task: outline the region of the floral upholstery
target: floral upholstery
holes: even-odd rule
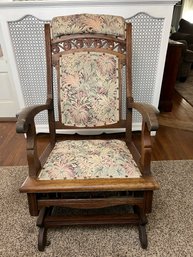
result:
[[[62,16],[54,17],[52,20],[51,24],[52,32],[52,37],[55,38],[68,34],[87,33],[96,33],[109,34],[121,37],[125,37],[125,22],[123,18],[119,16],[108,15],[86,14],[76,14],[78,15]]]
[[[124,177],[133,178],[140,177],[141,174],[134,161],[131,154],[128,149],[125,142],[118,140],[71,140],[66,141],[58,142],[52,152],[40,173],[38,178],[41,180],[74,179],[114,178],[126,178]]]
[[[118,60],[116,56],[110,54],[106,54],[98,52],[74,52],[76,53],[65,54],[60,57],[60,102],[61,122],[67,126],[87,127],[101,126],[118,123],[119,119],[119,91],[118,70]]]

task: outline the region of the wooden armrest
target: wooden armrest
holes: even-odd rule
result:
[[[149,104],[144,103],[140,103],[132,102],[133,103],[129,103],[129,107],[132,108],[136,109],[142,116],[143,118],[143,120],[147,125],[149,131],[156,131],[158,129],[159,125],[157,117],[157,115],[159,112],[155,107]]]
[[[54,145],[55,139],[55,132],[53,127],[51,131],[53,132],[50,138],[50,142],[43,153],[39,157],[37,150],[37,140],[36,129],[34,119],[35,116],[42,111],[47,110],[53,112],[53,103],[52,99],[48,98],[46,104],[40,105],[34,105],[30,107],[25,108],[20,112],[18,116],[18,120],[16,124],[16,129],[17,133],[26,133],[27,137],[27,157],[29,168],[29,176],[35,178],[41,168],[45,158],[47,157]],[[49,122],[52,122],[52,114],[50,119],[49,117]]]
[[[140,145],[141,151],[138,151],[138,150],[135,145],[131,146],[132,152],[136,153],[135,154],[136,160],[138,164],[143,175],[150,175],[151,173],[150,169],[151,153],[152,149],[151,138],[151,131],[155,131],[158,129],[159,125],[157,117],[157,115],[159,112],[155,107],[149,104],[143,103],[139,103],[133,102],[133,98],[128,98],[127,103],[128,108],[132,108],[137,110],[142,116],[143,120],[142,125],[141,139],[141,143]]]
[[[49,99],[46,104],[39,105],[35,105],[28,107],[25,108],[17,115],[18,119],[16,125],[16,132],[19,133],[26,133],[28,131],[29,125],[30,124],[33,122],[34,122],[34,117],[39,113],[42,111],[47,110],[49,110],[51,106],[51,102]]]

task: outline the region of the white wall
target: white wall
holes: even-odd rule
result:
[[[192,23],[193,23],[193,0],[184,0],[183,3],[182,18],[183,18],[188,21]]]

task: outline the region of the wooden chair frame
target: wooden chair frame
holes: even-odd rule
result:
[[[120,224],[125,223],[138,225],[140,241],[143,248],[147,248],[147,237],[145,227],[147,221],[146,214],[151,212],[152,206],[153,191],[159,188],[157,183],[151,174],[150,168],[152,147],[151,146],[151,132],[158,129],[157,110],[149,104],[135,103],[132,97],[131,76],[131,24],[126,24],[126,39],[121,39],[117,37],[109,35],[91,34],[69,35],[63,36],[58,39],[51,39],[50,34],[50,24],[45,24],[46,49],[47,71],[47,100],[45,105],[38,105],[26,108],[19,114],[16,129],[18,133],[26,133],[27,143],[27,157],[29,168],[29,175],[21,187],[19,192],[27,193],[30,214],[33,216],[38,216],[37,224],[40,228],[38,243],[38,250],[43,251],[46,245],[46,232],[49,227],[56,227],[65,225],[86,224]],[[76,180],[38,180],[37,177],[48,156],[52,150],[57,140],[56,129],[64,129],[66,128],[60,121],[56,122],[54,116],[53,93],[53,65],[57,68],[58,62],[58,56],[62,54],[59,49],[62,45],[64,51],[70,49],[72,42],[77,42],[76,51],[81,51],[82,40],[87,40],[89,46],[84,50],[89,52],[91,43],[96,45],[96,51],[101,51],[102,47],[101,38],[107,42],[108,47],[102,51],[111,52],[118,48],[117,55],[122,58],[123,64],[126,64],[127,104],[127,118],[114,125],[105,127],[126,127],[125,140],[142,174],[141,178],[127,178],[117,179],[113,178],[107,179],[102,178],[98,179]],[[54,216],[53,211],[54,207],[64,207],[84,209],[91,209],[116,206],[127,205],[133,206],[133,213],[120,215],[99,215],[71,217],[59,216]],[[42,154],[38,157],[37,148],[37,137],[34,119],[37,114],[45,110],[48,112],[49,132],[49,143]],[[142,116],[141,148],[139,152],[132,139],[132,109],[136,109]]]

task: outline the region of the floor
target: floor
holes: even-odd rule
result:
[[[159,160],[180,160],[193,159],[193,107],[184,100],[175,92],[173,100],[173,105],[172,112],[166,113],[160,113],[159,117],[160,127],[155,137],[152,137],[153,151],[152,160],[158,161]],[[27,163],[25,148],[26,148],[26,140],[22,134],[16,134],[15,129],[15,122],[0,122],[0,166],[7,166],[26,165]],[[39,135],[38,144],[39,149],[42,149],[45,144],[47,140],[46,135]],[[136,132],[136,138],[139,136]]]

